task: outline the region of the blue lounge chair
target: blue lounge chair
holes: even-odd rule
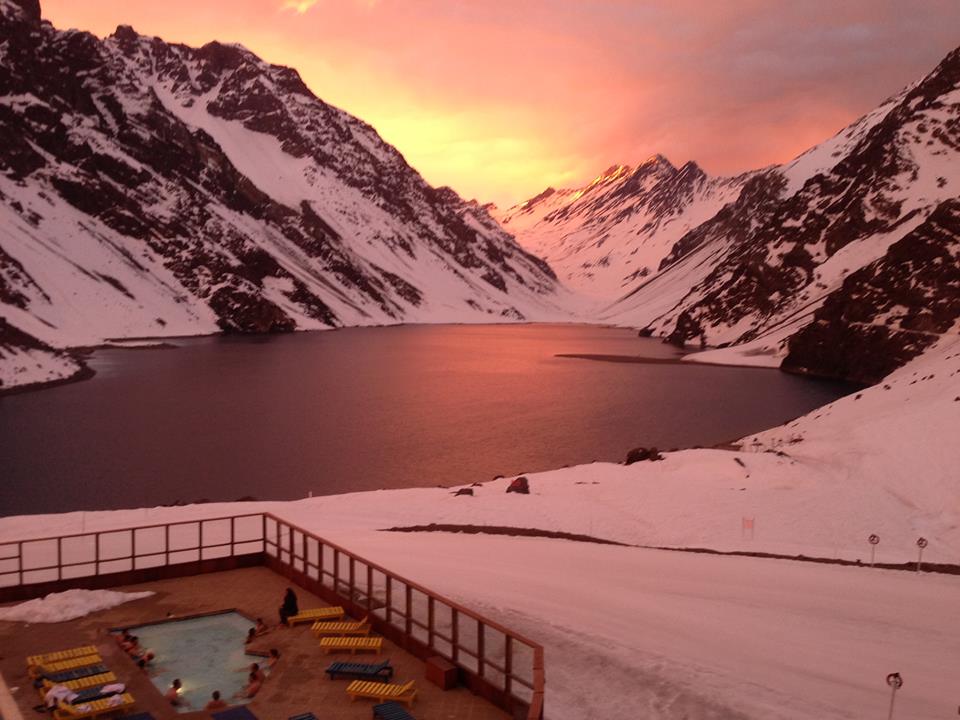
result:
[[[256,716],[245,706],[239,706],[230,708],[225,710],[212,713],[213,720],[258,720]]]
[[[108,668],[101,663],[96,665],[90,665],[63,671],[44,675],[40,678],[48,680],[53,683],[60,683],[81,678],[104,673],[109,672]]]
[[[331,679],[344,678],[387,682],[392,678],[394,670],[389,660],[376,664],[341,662],[334,662],[325,670]]]
[[[74,705],[86,703],[100,698],[123,693],[117,691],[106,693],[103,692],[104,685],[76,690],[76,697],[69,703]]]
[[[394,702],[387,702],[373,706],[373,718],[380,720],[416,720],[401,704]]]

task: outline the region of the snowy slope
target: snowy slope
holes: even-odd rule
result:
[[[896,669],[908,679],[897,703],[903,717],[934,720],[955,711],[956,606],[960,600],[959,577],[748,558],[735,558],[590,544],[551,538],[380,532],[384,528],[430,524],[501,526],[576,533],[636,545],[712,548],[869,561],[868,534],[879,533],[878,562],[915,562],[919,535],[929,539],[925,562],[960,563],[960,446],[952,440],[960,418],[960,339],[949,337],[889,376],[885,383],[845,398],[785,426],[742,440],[740,450],[690,450],[668,454],[663,461],[630,465],[595,464],[530,475],[531,495],[506,494],[507,478],[475,487],[473,497],[454,496],[449,489],[429,488],[350,494],[291,502],[224,504],[0,519],[0,541],[262,510],[270,511],[495,617],[547,646],[547,717],[551,720],[615,717],[624,705],[639,707],[649,719],[712,718],[835,720],[881,715],[887,697],[883,677]],[[753,538],[743,535],[743,518],[754,519]]]
[[[76,359],[68,354],[50,347],[12,326],[0,316],[0,391],[16,387],[23,387],[63,380],[79,375],[85,370]]]
[[[612,300],[633,287],[637,280],[656,272],[663,258],[683,235],[710,218],[725,204],[736,198],[747,176],[732,178],[710,178],[692,161],[677,169],[662,155],[655,155],[634,168],[614,165],[582,188],[556,190],[549,188],[539,195],[502,212],[494,211],[504,228],[513,233],[522,245],[549,262],[561,279],[572,288],[599,299]]]
[[[111,337],[180,335],[224,331],[257,332],[403,322],[498,321],[568,319],[564,304],[569,298],[545,263],[526,252],[479,207],[465,202],[449,188],[432,188],[370,126],[314,97],[293,70],[267,64],[240,46],[212,43],[197,49],[142,36],[125,26],[106,39],[41,23],[35,0],[0,0],[0,269],[0,318],[55,348],[93,344]]]
[[[949,263],[960,227],[949,209],[960,188],[960,52],[949,54],[934,71],[827,141],[784,166],[756,172],[745,183],[738,197],[708,220],[681,237],[667,255],[659,274],[642,282],[600,314],[607,321],[638,326],[678,344],[730,347],[704,356],[707,361],[737,361],[745,358],[776,366],[791,352],[790,367],[809,373],[874,381],[936,341],[958,318],[956,304],[942,301],[957,290],[949,281],[931,281],[942,274],[934,262],[919,261],[901,272],[876,274],[874,292],[858,294],[857,322],[890,326],[882,342],[862,343],[840,363],[807,344],[802,353],[789,345],[791,337],[815,320],[826,326],[825,312],[834,316],[833,327],[838,327],[841,305],[850,305],[856,292],[846,281],[863,268],[904,263],[903,241]],[[881,300],[882,293],[903,295],[911,284],[928,287],[927,301],[938,303],[936,328],[919,328],[916,319],[923,312],[917,297],[909,299],[910,310],[892,308]],[[870,363],[874,351],[892,360]],[[858,366],[874,365],[860,373]]]

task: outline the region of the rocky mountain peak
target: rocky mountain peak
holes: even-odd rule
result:
[[[41,9],[39,0],[0,0],[0,18],[7,19],[15,19],[27,22],[34,25],[39,25],[41,21]]]
[[[24,0],[0,0],[0,44],[8,47],[0,77],[0,93],[9,99],[0,108],[0,314],[16,327],[52,347],[94,344],[107,337],[273,331],[393,322],[494,320],[567,317],[555,302],[557,287],[551,268],[521,248],[478,204],[466,202],[450,188],[433,189],[371,126],[313,96],[293,69],[268,64],[242,46],[211,42],[197,49],[141,35],[124,24],[103,41],[88,33],[56,30],[47,22],[26,33],[22,22],[37,17],[38,7]]]
[[[607,321],[637,324],[677,344],[743,348],[729,357],[764,357],[799,372],[873,382],[921,352],[954,328],[960,313],[956,298],[956,246],[960,176],[960,51],[950,52],[930,73],[828,139],[784,165],[751,173],[732,202],[681,236],[663,260],[655,278],[640,280],[631,292],[612,306]]]

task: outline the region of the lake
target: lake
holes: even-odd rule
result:
[[[174,349],[101,349],[89,361],[97,376],[90,380],[0,398],[0,515],[148,506],[194,500],[288,499],[372,489],[460,484],[598,460],[621,461],[631,447],[652,445],[662,449],[718,444],[786,421],[851,391],[849,386],[796,377],[771,370],[680,364],[622,363],[555,357],[559,354],[633,355],[657,359],[679,357],[674,349],[629,330],[583,325],[444,326],[360,328],[275,336],[176,339]]]

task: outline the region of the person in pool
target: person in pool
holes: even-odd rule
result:
[[[221,699],[221,694],[219,690],[213,692],[211,700],[206,704],[204,709],[207,711],[217,711],[222,710],[228,707],[228,705],[225,701]]]
[[[126,651],[131,658],[138,659],[143,653],[143,652],[139,645],[139,639],[135,636],[129,636],[129,638],[121,643],[121,647]]]
[[[251,672],[248,677],[248,683],[242,690],[237,693],[237,697],[249,699],[253,699],[262,687],[262,680],[256,672]]]
[[[292,588],[288,587],[282,605],[279,610],[280,625],[284,626],[287,625],[287,619],[298,614],[299,610],[297,597]]]
[[[248,645],[254,641],[256,637],[256,628],[251,627],[248,632],[245,642]]]
[[[180,691],[182,687],[181,679],[178,678],[173,680],[171,686],[164,695],[165,699],[173,706],[180,706],[184,704],[183,698],[180,697]]]

